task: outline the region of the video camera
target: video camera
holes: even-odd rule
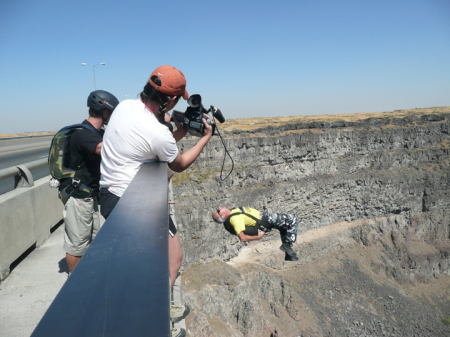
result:
[[[201,97],[198,93],[190,96],[187,102],[189,106],[185,113],[178,111],[174,110],[172,116],[172,121],[175,117],[179,123],[193,136],[202,137],[204,134],[204,129],[203,118],[205,114],[212,113],[213,117],[221,123],[225,122],[225,119],[222,114],[220,110],[211,105],[209,109],[207,110],[204,108],[201,102]],[[216,124],[212,124],[213,132],[213,136],[216,130]],[[205,118],[206,122],[211,126],[211,122],[209,118]]]

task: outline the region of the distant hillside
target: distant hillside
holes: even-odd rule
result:
[[[425,114],[434,114],[438,115],[450,113],[450,105],[443,107],[419,108],[407,110],[398,110],[386,112],[360,113],[338,114],[303,116],[275,117],[261,117],[251,118],[229,119],[223,124],[218,124],[221,132],[230,137],[235,137],[244,132],[247,132],[251,136],[263,135],[262,129],[297,124],[301,123],[310,126],[316,123],[323,123],[354,122],[369,119],[380,119],[388,117],[395,119],[399,118],[419,116]],[[44,132],[16,133],[4,134],[0,134],[0,137],[11,137],[35,135],[40,135],[53,134],[57,131],[48,131]]]
[[[48,131],[44,132],[39,132],[21,133],[16,133],[4,134],[0,134],[0,138],[7,137],[20,137],[27,136],[46,135],[51,135],[56,133],[56,131]]]
[[[419,119],[419,116],[429,115],[442,116],[450,114],[450,106],[444,107],[436,107],[405,110],[398,110],[386,112],[361,113],[320,115],[306,116],[271,117],[232,119],[227,120],[223,125],[219,124],[220,131],[228,137],[240,137],[243,132],[245,136],[267,136],[268,130],[271,135],[282,134],[302,133],[308,130],[319,132],[321,128],[351,127],[353,122],[359,125],[365,121],[370,125],[377,126],[377,122],[383,122],[379,126],[390,127],[394,125],[403,124],[413,120]]]

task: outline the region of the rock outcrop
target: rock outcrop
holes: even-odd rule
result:
[[[449,112],[419,112],[403,113],[402,117],[368,118],[363,120],[298,122],[243,131],[236,129],[225,132],[225,144],[233,160],[226,158],[224,172],[219,172],[226,151],[219,139],[211,140],[191,170],[174,176],[177,223],[184,251],[183,274],[183,288],[186,302],[193,308],[187,322],[189,336],[392,336],[447,336],[450,332],[450,153]],[[294,246],[300,256],[300,262],[284,262],[277,231],[271,232],[261,241],[245,245],[211,220],[211,211],[221,205],[229,207],[244,205],[272,212],[296,213],[300,220],[298,244]],[[181,151],[197,139],[183,140]],[[226,180],[219,179],[228,174],[233,165],[233,170]]]

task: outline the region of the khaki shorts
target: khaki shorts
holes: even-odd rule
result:
[[[70,196],[64,207],[63,214],[65,225],[64,251],[73,256],[82,256],[86,251],[90,242],[96,235],[100,228],[100,217],[98,204],[97,200],[91,197],[79,199]]]

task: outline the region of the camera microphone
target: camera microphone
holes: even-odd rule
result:
[[[212,125],[213,135],[216,134],[220,137],[225,150],[224,158],[220,175],[220,180],[224,180],[232,173],[234,166],[234,162],[226,147],[224,140],[220,133],[216,124],[211,121],[213,120],[204,116],[211,112],[214,118],[218,120],[220,123],[224,123],[225,119],[221,111],[215,107],[211,105],[207,111],[202,104],[202,97],[198,94],[194,94],[189,97],[187,101],[188,107],[184,113],[174,110],[172,114],[172,120],[176,119],[192,136],[201,137],[204,135],[204,124],[203,120],[204,118],[209,125]],[[231,170],[225,178],[222,177],[226,156],[227,155],[230,157],[232,164]]]
[[[220,110],[216,108],[213,106],[211,106],[210,110],[211,110],[213,115],[220,123],[224,123],[225,121],[225,119],[223,115]]]

